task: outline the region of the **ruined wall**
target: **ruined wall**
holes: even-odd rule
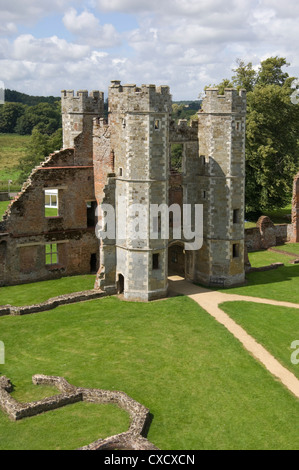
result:
[[[95,229],[87,227],[87,208],[86,203],[95,199],[93,181],[93,167],[89,165],[73,166],[76,151],[70,149],[54,153],[32,172],[22,190],[10,205],[5,215],[0,234],[0,246],[6,247],[0,251],[4,254],[5,261],[0,272],[0,285],[17,284],[65,276],[89,273],[91,255],[98,252],[98,242],[95,236]],[[58,189],[58,216],[52,217],[47,217],[45,211],[45,189]],[[46,253],[49,249],[56,253],[49,263]]]

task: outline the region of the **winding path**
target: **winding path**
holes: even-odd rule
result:
[[[182,277],[176,276],[169,276],[169,290],[175,293],[186,295],[196,302],[220,323],[226,327],[243,345],[247,351],[251,353],[255,358],[265,366],[267,370],[277,378],[299,399],[299,381],[296,376],[283,366],[261,345],[240,326],[218,307],[220,303],[232,301],[244,301],[295,308],[299,309],[299,304],[292,303],[259,298],[255,297],[230,294],[209,290],[186,281]]]

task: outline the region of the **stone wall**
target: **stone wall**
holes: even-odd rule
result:
[[[0,268],[0,285],[10,285],[49,279],[53,279],[63,276],[86,274],[91,272],[91,257],[96,255],[99,265],[98,242],[95,232],[95,227],[88,226],[87,213],[87,202],[95,201],[93,165],[84,161],[85,152],[84,147],[76,147],[72,149],[66,149],[53,153],[34,169],[20,192],[10,204],[4,216],[0,229],[0,258],[2,262]],[[58,189],[58,215],[54,217],[47,217],[45,211],[45,189]],[[46,254],[48,250],[57,251],[56,255],[50,261]]]
[[[0,377],[0,407],[11,419],[15,421],[30,417],[78,402],[85,402],[99,404],[114,404],[125,410],[130,415],[130,426],[128,431],[105,439],[100,439],[93,443],[78,449],[82,450],[132,449],[141,450],[154,450],[158,449],[144,437],[146,433],[150,418],[150,414],[148,409],[128,396],[124,392],[82,388],[70,385],[64,378],[60,377],[40,375],[36,375],[32,377],[33,384],[38,385],[44,385],[56,387],[61,393],[32,403],[20,403],[11,397],[12,385],[9,379],[4,376]]]
[[[256,227],[252,228],[245,229],[245,242],[248,252],[263,250],[267,249],[271,247],[283,244],[291,241],[293,236],[293,224],[282,224],[274,225],[272,221],[266,216],[261,216],[258,221]]]

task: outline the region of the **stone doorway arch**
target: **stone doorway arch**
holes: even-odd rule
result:
[[[168,251],[168,276],[177,275],[181,276],[185,278],[186,274],[186,258],[184,246],[184,243],[180,241],[174,241],[169,244]]]

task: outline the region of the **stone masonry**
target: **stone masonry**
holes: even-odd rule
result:
[[[218,89],[208,88],[197,121],[193,121],[189,127],[183,119],[177,124],[170,119],[172,98],[168,86],[142,85],[122,85],[120,81],[113,80],[110,85],[108,97],[109,109],[108,123],[103,119],[104,93],[80,91],[75,96],[73,91],[62,91],[63,149],[52,154],[34,170],[20,193],[11,204],[0,225],[0,285],[15,284],[72,275],[97,272],[95,288],[111,294],[123,291],[125,299],[146,301],[167,296],[168,272],[177,272],[189,280],[211,286],[226,286],[242,284],[245,278],[244,261],[244,204],[246,92],[226,89],[224,95],[218,95]],[[152,204],[165,205],[178,204],[183,211],[184,205],[203,205],[203,243],[200,249],[186,250],[184,231],[177,237],[173,213],[169,212],[169,237],[161,237],[161,214],[156,217],[158,237],[153,239],[149,208]],[[113,236],[108,238],[96,236],[96,207],[100,227],[103,222],[107,203],[115,209],[116,222],[124,216],[125,223],[121,230],[117,226]],[[138,240],[131,236],[131,229],[136,223],[136,214],[131,212],[135,204],[141,204],[145,209],[146,223]],[[58,214],[54,217],[45,216],[45,193],[47,189],[58,190]],[[171,151],[174,144],[182,147],[181,169],[171,167]],[[192,220],[190,228],[195,228]]]

